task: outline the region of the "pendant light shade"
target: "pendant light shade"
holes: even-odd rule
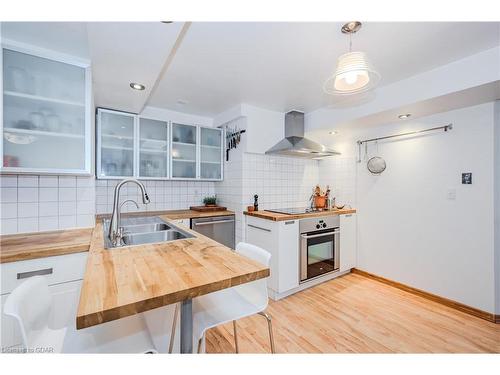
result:
[[[380,80],[380,74],[375,70],[364,52],[349,52],[342,55],[338,58],[337,65],[335,72],[332,76],[325,81],[323,88],[326,93],[334,95],[348,95],[355,94],[367,91],[376,86]],[[359,30],[362,24],[358,22],[344,25],[341,32],[351,34]],[[357,28],[349,28],[350,25],[355,25]]]

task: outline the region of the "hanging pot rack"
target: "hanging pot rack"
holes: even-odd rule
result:
[[[451,123],[443,126],[436,127],[420,130],[409,132],[397,134],[374,138],[362,140],[357,140],[358,150],[358,162],[361,162],[361,146],[368,143],[372,142],[376,142],[380,140],[390,139],[392,138],[408,136],[433,131],[439,130],[443,130],[446,132],[453,129],[453,125]]]

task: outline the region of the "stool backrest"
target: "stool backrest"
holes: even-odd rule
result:
[[[243,284],[235,287],[239,294],[245,298],[250,303],[255,306],[258,306],[260,311],[262,311],[267,307],[268,299],[267,278]],[[271,254],[265,250],[257,246],[247,243],[241,242],[236,245],[236,252],[241,255],[242,255],[269,267],[271,256]]]
[[[31,339],[33,332],[48,328],[49,316],[52,303],[52,297],[45,277],[41,276],[35,276],[28,279],[12,291],[5,302],[4,309],[4,313],[16,319],[19,325],[25,347],[31,347]]]

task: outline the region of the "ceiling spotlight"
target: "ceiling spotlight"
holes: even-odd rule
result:
[[[141,84],[132,82],[131,84],[130,82],[130,87],[133,89],[142,91],[143,90],[145,89],[145,86]]]
[[[412,115],[409,113],[405,114],[401,114],[397,117],[400,119],[406,119],[410,117]]]
[[[336,135],[337,133],[337,131],[329,131],[329,134],[332,135]]]

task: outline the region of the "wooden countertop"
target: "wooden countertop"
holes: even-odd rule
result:
[[[300,214],[294,214],[292,215],[273,212],[262,210],[249,212],[244,210],[244,215],[251,216],[274,221],[278,221],[293,220],[313,217],[317,217],[338,215],[342,215],[356,213],[356,209],[337,209],[333,210],[327,210],[315,212]]]
[[[62,255],[78,252],[89,251],[93,228],[80,228],[82,229],[58,230],[60,231],[26,233],[0,236],[0,263],[4,263]],[[189,210],[171,210],[167,211],[156,211],[142,212],[124,213],[122,217],[133,216],[165,216],[169,219],[174,220],[204,217],[208,217],[230,215],[234,215],[233,211],[200,212]],[[111,216],[109,215],[97,215],[98,218]]]
[[[197,237],[165,243],[141,245],[107,250],[103,248],[103,238],[102,223],[96,225],[92,238],[82,287],[76,321],[77,329],[89,327],[202,295],[266,277],[270,274],[269,268],[239,255],[230,249],[202,235],[189,230]],[[168,213],[161,218],[167,221],[171,218]]]
[[[89,251],[90,242],[93,228],[83,228],[81,229],[63,230],[59,231],[9,235],[0,236],[0,263],[5,263],[46,257]]]

